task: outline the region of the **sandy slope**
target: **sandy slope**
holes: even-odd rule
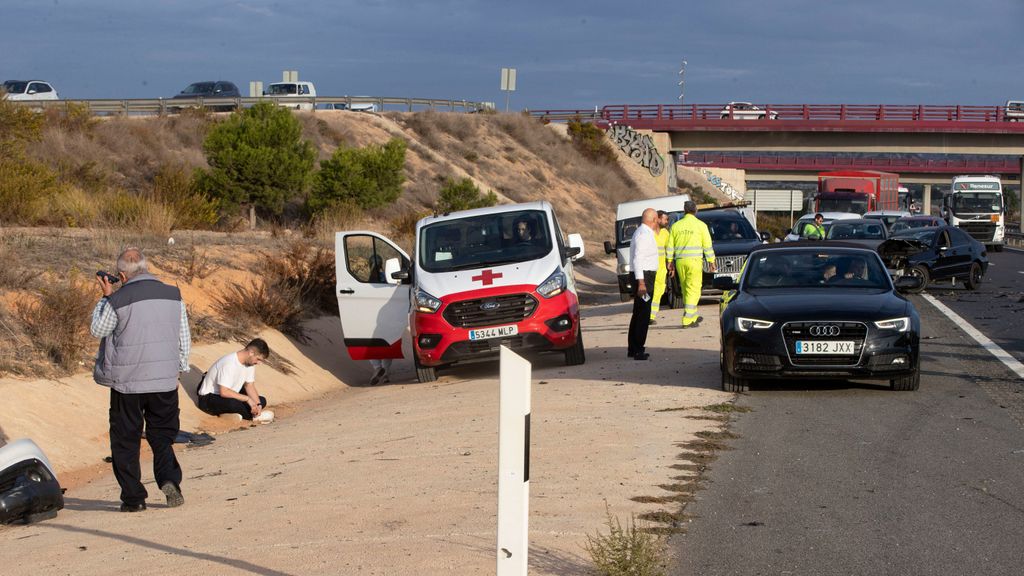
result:
[[[415,384],[410,361],[397,362],[392,386],[348,388],[345,383],[362,382],[370,370],[338,356],[338,323],[324,320],[320,345],[302,349],[271,333],[271,346],[284,351],[299,370],[290,378],[262,368],[258,377],[267,396],[288,403],[310,399],[273,424],[220,435],[210,447],[177,449],[185,471],[185,507],[167,510],[151,482],[151,510],[133,516],[116,512],[118,487],[109,473],[68,491],[66,509],[55,519],[35,525],[0,528],[0,562],[5,574],[109,574],[114,572],[165,574],[479,574],[493,571],[496,509],[497,387],[495,364],[469,366],[445,373],[437,383]],[[699,407],[732,398],[719,390],[714,306],[702,307],[707,321],[699,330],[678,330],[679,312],[668,310],[648,341],[654,362],[637,362],[624,358],[628,305],[603,292],[584,312],[588,363],[569,370],[558,356],[541,356],[534,361],[530,533],[532,574],[584,574],[586,565],[585,536],[601,529],[606,505],[618,517],[659,509],[659,505],[635,503],[630,497],[666,495],[658,486],[678,479],[678,445],[716,423],[688,418],[702,413]],[[60,467],[93,462],[103,444],[105,400],[103,390],[78,377],[62,382],[41,383],[74,404],[74,416],[50,425],[52,409],[24,394],[4,404],[0,417],[11,430],[44,430],[60,439],[44,446]],[[233,347],[225,345],[198,349],[193,363],[203,365]],[[183,428],[208,424],[183,397]],[[5,382],[0,389],[5,396],[15,390]],[[593,267],[583,273],[607,274]],[[595,285],[583,275],[582,285]]]

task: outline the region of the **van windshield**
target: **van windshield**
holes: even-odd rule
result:
[[[628,247],[631,243],[632,236],[641,222],[641,216],[637,216],[617,221],[616,226],[617,246],[620,248]],[[682,211],[676,211],[672,212],[667,212],[669,219],[669,228],[677,221],[681,219],[686,214]]]
[[[268,86],[266,93],[269,95],[282,95],[297,94],[297,84],[272,84]]]
[[[419,253],[420,267],[427,272],[445,272],[523,262],[542,258],[551,252],[552,242],[547,216],[542,210],[524,210],[480,215],[435,223],[421,228],[419,243]]]

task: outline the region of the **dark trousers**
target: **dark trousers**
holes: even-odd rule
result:
[[[213,415],[217,415],[233,413],[237,413],[247,420],[253,420],[252,412],[248,403],[236,399],[223,397],[215,393],[198,396],[198,407],[204,412]],[[266,408],[267,402],[265,397],[259,396],[260,404],[262,408]]]
[[[656,271],[644,271],[644,282],[649,294],[646,301],[638,296],[634,296],[632,315],[630,321],[627,338],[629,356],[645,352],[645,346],[648,332]]]
[[[123,394],[111,389],[109,418],[112,465],[115,476],[121,488],[121,499],[125,504],[134,505],[144,503],[148,494],[141,480],[140,450],[144,424],[146,438],[153,454],[153,469],[157,487],[169,481],[180,487],[182,472],[173,450],[173,444],[179,430],[178,390],[157,393]]]

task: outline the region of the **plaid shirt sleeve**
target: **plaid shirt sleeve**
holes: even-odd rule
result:
[[[189,360],[191,345],[191,338],[186,309],[186,305],[182,300],[181,305],[180,321],[179,338],[179,372],[190,372]]]
[[[93,311],[90,329],[91,334],[97,338],[102,338],[112,335],[117,325],[117,317],[113,307],[109,305],[107,298],[103,297],[99,301]]]

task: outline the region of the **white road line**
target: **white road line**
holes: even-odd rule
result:
[[[972,326],[952,310],[930,295],[926,294],[920,295],[930,303],[962,329],[985,349],[1002,362],[1012,371],[1017,374],[1019,378],[1024,379],[1024,365],[979,331]]]

